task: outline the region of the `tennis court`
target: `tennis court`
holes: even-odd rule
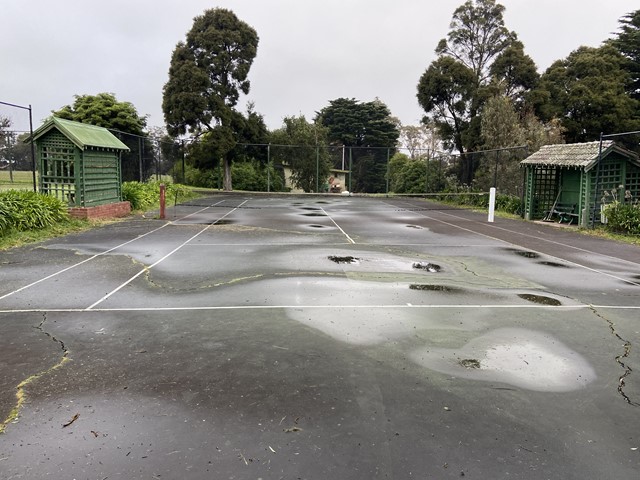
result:
[[[0,478],[157,479],[492,478],[544,479],[637,478],[640,464],[640,249],[549,225],[498,218],[487,224],[486,215],[407,198],[219,194],[167,209],[167,221],[139,217],[33,246],[0,253],[0,363],[2,370],[0,417],[8,419],[0,441]]]

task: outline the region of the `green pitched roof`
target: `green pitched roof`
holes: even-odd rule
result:
[[[583,143],[546,145],[542,146],[538,151],[521,162],[521,165],[536,165],[580,168],[588,171],[596,165],[600,154],[600,141]],[[640,163],[636,154],[616,144],[615,142],[610,140],[602,142],[602,158],[604,158],[613,152],[615,152],[627,158],[633,163],[640,165]]]
[[[129,148],[115,136],[105,128],[63,119],[55,117],[52,117],[34,132],[33,137],[34,141],[41,137],[53,129],[57,129],[79,148],[83,150],[89,147],[93,147],[117,150],[129,150]]]

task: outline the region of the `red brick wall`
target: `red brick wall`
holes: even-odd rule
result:
[[[131,210],[130,202],[126,201],[90,207],[73,207],[68,210],[70,216],[75,218],[88,219],[103,218],[124,217],[130,214]]]

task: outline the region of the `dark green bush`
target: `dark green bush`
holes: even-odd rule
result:
[[[154,181],[145,183],[141,183],[136,181],[126,182],[122,184],[122,192],[123,200],[129,201],[133,210],[147,210],[159,204],[161,182]],[[178,184],[166,183],[166,194],[167,204],[189,198],[195,196],[188,187]]]
[[[68,218],[67,207],[63,202],[53,197],[31,191],[8,190],[0,193],[0,234],[11,230],[24,231],[38,229],[48,227],[65,220]]]
[[[640,204],[636,203],[623,203],[615,202],[604,207],[604,213],[607,219],[606,228],[612,232],[626,234],[632,234],[636,235],[640,234]]]

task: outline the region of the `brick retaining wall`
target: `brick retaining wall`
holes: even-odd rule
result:
[[[113,203],[91,207],[75,207],[69,208],[68,212],[71,217],[85,219],[107,218],[120,217],[124,217],[130,214],[131,210],[130,202],[126,201]]]

